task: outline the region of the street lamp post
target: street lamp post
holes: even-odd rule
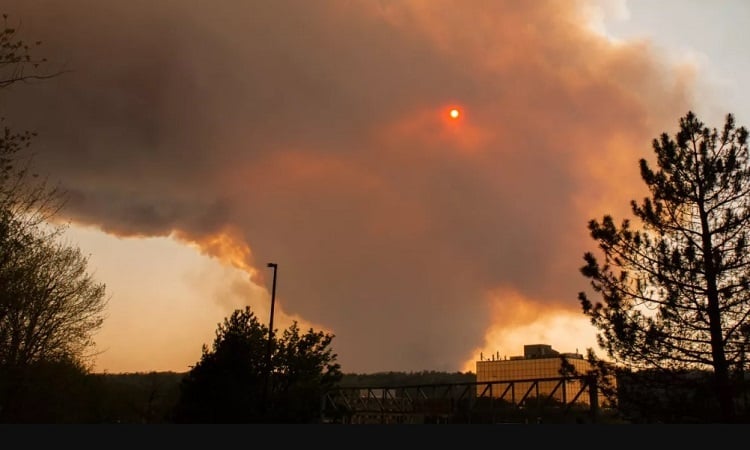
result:
[[[274,263],[268,263],[267,266],[273,269],[273,278],[272,285],[271,304],[270,310],[269,331],[269,339],[267,359],[270,363],[272,341],[273,333],[273,329],[274,309],[275,303],[276,281],[278,264]]]
[[[273,339],[273,325],[275,301],[276,283],[278,265],[275,263],[267,263],[268,268],[273,268],[273,276],[271,298],[268,341],[267,345],[266,362],[266,369],[263,392],[262,404],[263,412],[267,412],[267,404],[269,385],[271,377],[271,362]]]

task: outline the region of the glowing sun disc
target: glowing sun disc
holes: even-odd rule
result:
[[[460,112],[459,110],[454,108],[450,110],[449,114],[451,118],[456,119],[460,116]]]

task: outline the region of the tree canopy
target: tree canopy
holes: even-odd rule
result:
[[[185,376],[181,383],[180,399],[175,409],[175,421],[186,423],[252,423],[256,422],[301,423],[315,422],[319,418],[321,395],[341,379],[342,375],[331,346],[334,335],[310,329],[302,334],[296,321],[280,335],[275,330],[272,338],[273,350],[270,369],[267,364],[268,327],[262,325],[250,308],[236,310],[217,327],[215,339],[211,347],[203,346],[201,359]]]
[[[589,222],[590,235],[597,242],[603,258],[587,251],[582,272],[601,301],[592,301],[584,291],[579,294],[580,305],[598,331],[598,343],[617,364],[630,370],[654,370],[664,374],[685,374],[691,371],[708,369],[713,373],[715,398],[722,421],[734,421],[735,380],[742,380],[750,332],[748,317],[750,309],[748,233],[750,224],[750,171],[746,128],[736,126],[733,115],[727,115],[723,129],[709,128],[691,111],[679,120],[679,131],[671,138],[666,132],[653,141],[656,169],[645,159],[640,160],[640,174],[651,194],[640,202],[632,201],[631,208],[636,221],[625,219],[618,226],[611,215]]]

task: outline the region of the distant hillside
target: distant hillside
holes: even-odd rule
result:
[[[400,386],[430,384],[476,382],[476,375],[472,373],[430,371],[426,370],[413,372],[402,372],[394,371],[370,373],[345,373],[339,385],[343,387],[376,386]],[[135,373],[109,373],[92,375],[100,378],[103,383],[114,389],[133,389],[142,391],[157,388],[167,388],[171,385],[177,386],[185,373],[169,372],[139,372]]]
[[[472,382],[476,382],[476,375],[473,373],[428,371],[412,372],[395,372],[391,371],[368,374],[345,374],[339,385],[342,387],[385,387],[408,386],[435,384],[446,384]]]
[[[168,372],[138,372],[136,373],[98,373],[88,375],[92,388],[87,399],[80,399],[86,404],[92,415],[87,421],[97,423],[167,423],[171,421],[172,410],[179,397],[179,383],[186,373]],[[345,373],[339,384],[342,387],[389,387],[471,382],[476,380],[475,374],[458,372],[454,373],[431,371],[419,372],[386,372],[367,374]]]
[[[179,384],[185,373],[167,372],[95,374],[89,376],[94,378],[98,397],[98,421],[109,423],[168,423],[171,419],[171,412],[179,397]]]

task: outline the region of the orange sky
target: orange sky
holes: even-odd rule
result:
[[[128,2],[11,0],[8,12],[23,21],[23,34],[41,39],[51,62],[63,64],[72,71],[51,81],[4,91],[4,112],[14,126],[37,130],[36,163],[70,193],[64,217],[72,219],[71,239],[92,255],[91,264],[111,296],[108,317],[98,337],[97,369],[110,371],[185,370],[199,359],[201,343],[210,342],[218,321],[246,303],[265,321],[268,314],[269,261],[279,264],[276,326],[285,327],[293,320],[335,333],[334,345],[344,372],[403,370],[472,370],[479,354],[521,355],[524,344],[547,343],[561,351],[583,351],[595,343],[576,296],[587,284],[578,271],[584,252],[594,248],[585,228],[589,219],[608,213],[626,214],[629,200],[643,195],[637,170],[638,158],[651,156],[650,139],[676,126],[678,118],[695,105],[696,66],[666,59],[647,41],[612,41],[596,29],[591,1],[272,1],[135,0]],[[455,106],[462,112],[455,121],[447,113]]]

